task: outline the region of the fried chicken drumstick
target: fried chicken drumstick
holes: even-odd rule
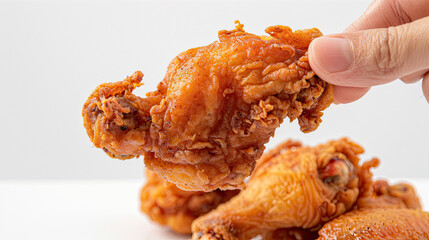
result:
[[[163,225],[167,225],[176,232],[184,234],[191,234],[191,224],[196,218],[205,214],[214,209],[220,204],[226,202],[239,193],[239,190],[230,190],[224,191],[218,190],[210,192],[185,191],[178,188],[173,184],[166,181],[161,178],[154,172],[146,170],[147,181],[141,191],[140,197],[141,203],[141,210],[149,216],[154,221]]]
[[[146,98],[136,96],[131,93],[139,85],[144,75],[138,71],[121,82],[102,84],[90,95],[83,108],[84,125],[91,140],[96,147],[101,148],[111,157],[126,159],[145,155],[145,163],[148,168],[156,172],[163,178],[185,190],[212,191],[216,189],[231,189],[242,188],[244,179],[252,172],[256,161],[262,154],[269,139],[287,116],[291,122],[297,118],[303,133],[315,130],[321,122],[322,111],[333,102],[333,86],[325,82],[315,75],[308,64],[307,49],[313,39],[322,35],[318,29],[298,30],[293,33],[289,27],[281,26],[267,27],[266,32],[271,36],[259,36],[245,32],[242,25],[237,22],[235,31],[219,31],[219,40],[209,45],[188,50],[178,55],[170,64],[164,79],[158,86],[156,91],[148,93]]]
[[[193,240],[214,240],[219,239],[226,240],[251,239],[258,236],[262,239],[298,239],[309,234],[314,240],[318,235],[309,231],[318,228],[326,222],[352,209],[363,190],[368,189],[367,184],[373,184],[365,178],[371,175],[368,170],[378,164],[378,160],[374,159],[359,166],[359,155],[364,152],[360,146],[346,139],[341,139],[313,147],[303,147],[297,144],[286,143],[266,154],[259,160],[245,190],[226,203],[221,205],[216,209],[194,221],[192,226]],[[291,231],[298,236],[293,235]]]

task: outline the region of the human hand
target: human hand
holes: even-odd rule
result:
[[[323,79],[335,85],[334,97],[336,103],[348,103],[357,100],[367,93],[371,86],[383,84],[399,79],[406,83],[413,83],[419,81],[423,78],[422,87],[425,98],[429,103],[429,1],[425,0],[375,0],[360,18],[347,28],[344,33],[328,35],[313,40],[309,48],[309,63],[316,74]]]

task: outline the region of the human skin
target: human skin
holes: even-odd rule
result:
[[[349,103],[357,100],[366,94],[372,86],[384,84],[399,79],[406,83],[414,83],[422,79],[422,91],[429,102],[429,30],[429,1],[423,0],[375,0],[360,18],[351,24],[343,33],[328,35],[317,39],[310,44],[309,51],[309,62],[314,72],[323,79],[335,85],[334,95],[335,103]]]

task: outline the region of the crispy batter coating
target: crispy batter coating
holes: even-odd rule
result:
[[[392,185],[389,185],[387,181],[383,180],[377,180],[372,184],[372,188],[367,190],[360,195],[355,207],[355,209],[382,208],[387,207],[402,208],[417,209],[421,209],[421,205],[420,200],[412,186],[406,183],[400,183]],[[366,179],[371,180],[371,177]]]
[[[298,144],[287,143],[283,145],[285,149],[277,148],[262,157],[250,179],[245,190],[225,204],[221,205],[216,209],[194,221],[192,227],[193,239],[221,239],[225,240],[240,239],[251,239],[255,237],[262,239],[278,239],[273,237],[273,232],[282,233],[288,233],[293,228],[299,228],[302,233],[316,235],[307,230],[317,229],[324,223],[352,209],[362,190],[367,188],[367,184],[372,183],[360,178],[370,176],[369,170],[378,164],[377,158],[359,166],[359,155],[364,151],[359,145],[347,139],[341,139],[313,147],[302,147]]]
[[[269,233],[265,234],[265,238],[261,240],[312,240],[317,239],[318,235],[316,231],[311,231],[307,229],[295,228],[289,228],[285,229],[278,229],[272,232],[272,234]]]
[[[265,31],[271,36],[259,36],[245,32],[242,25],[238,23],[234,31],[219,31],[219,40],[209,45],[188,50],[178,55],[170,64],[164,79],[158,86],[156,91],[148,93],[146,98],[137,97],[131,93],[140,84],[143,74],[138,71],[121,82],[102,84],[91,94],[83,108],[84,125],[92,142],[112,157],[126,159],[145,154],[145,163],[148,168],[158,173],[162,178],[174,183],[181,189],[190,190],[212,191],[216,189],[232,189],[245,187],[243,181],[252,171],[256,161],[262,154],[269,139],[287,116],[291,122],[297,118],[303,133],[315,130],[321,122],[322,110],[326,109],[333,101],[333,86],[320,79],[311,69],[308,62],[307,49],[313,39],[322,35],[318,29],[299,30],[294,32],[288,27],[282,26],[269,27]]]
[[[414,189],[411,185],[404,183],[389,185],[386,181],[378,180],[373,183],[372,187],[367,189],[362,193],[353,210],[332,220],[324,225],[319,231],[319,240],[336,239],[340,240],[353,239],[375,239],[429,239],[429,213],[422,212],[420,201]]]
[[[358,239],[363,240],[408,239],[418,240],[421,239],[429,239],[429,213],[419,210],[400,208],[368,208],[370,209],[357,210],[347,213],[327,223],[319,232],[319,240],[328,240],[332,239],[343,240],[347,240]]]
[[[224,191],[218,190],[211,192],[207,192],[185,191],[178,188],[173,184],[167,182],[158,176],[156,173],[146,170],[147,181],[141,191],[140,197],[141,203],[141,210],[149,216],[154,221],[163,225],[167,225],[176,232],[184,234],[191,234],[191,223],[198,217],[216,208],[218,205],[227,201],[239,193],[239,190],[230,190]]]
[[[256,235],[258,236],[252,238],[251,240],[314,240],[318,238],[318,234],[317,231],[311,231],[306,229],[296,228],[288,228],[286,229],[277,229],[273,231],[267,231],[263,233],[265,234]],[[209,234],[204,234],[200,233],[201,237],[196,239],[205,240],[214,240],[225,239],[220,235],[215,233]],[[230,238],[225,238],[228,239]]]

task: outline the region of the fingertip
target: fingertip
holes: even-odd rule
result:
[[[404,76],[400,78],[404,83],[409,84],[415,83],[421,80],[426,72],[428,71],[426,70],[422,70]]]
[[[319,69],[318,65],[314,52],[315,52],[314,47],[316,43],[321,37],[320,37],[311,41],[311,42],[308,48],[308,58],[310,66],[317,75],[319,73]]]
[[[369,87],[362,87],[364,88],[356,87],[335,86],[334,91],[334,103],[337,104],[344,104],[353,102],[363,97],[370,89]]]
[[[347,71],[353,62],[353,56],[352,56],[350,43],[348,39],[344,38],[339,34],[333,35],[324,36],[314,39],[310,44],[308,51],[308,57],[310,66],[317,75],[325,81],[335,85],[352,86],[359,83],[355,82],[351,79],[343,76],[348,75]]]
[[[320,77],[322,77],[326,78],[326,75],[323,69],[320,65],[320,60],[317,55],[318,55],[318,44],[324,36],[323,36],[313,40],[310,44],[308,50],[308,57],[310,66],[315,73]]]
[[[314,64],[323,71],[329,74],[334,73],[341,72],[347,70],[351,65],[353,61],[353,58],[349,40],[344,38],[329,36],[323,36],[325,37],[316,38],[310,45],[310,59],[312,59]]]
[[[422,83],[422,87],[423,93],[428,103],[429,103],[429,72],[424,75]]]

